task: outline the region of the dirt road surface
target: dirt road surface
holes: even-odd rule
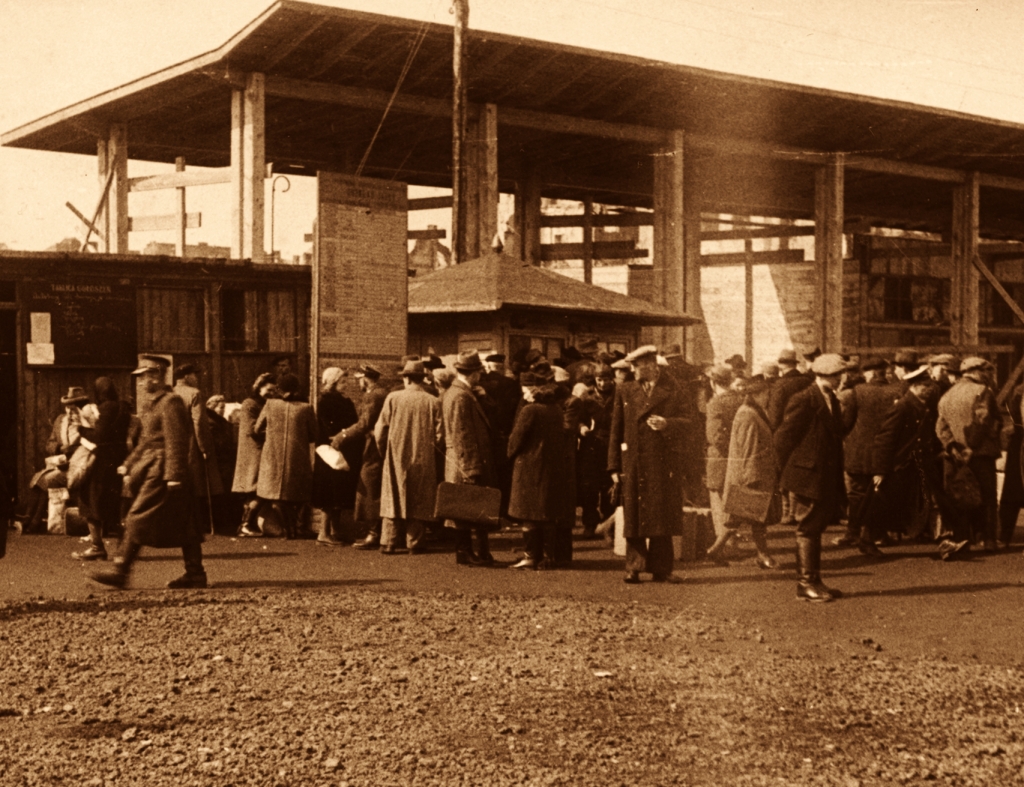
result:
[[[826,549],[822,575],[845,596],[833,604],[813,605],[795,600],[791,531],[776,527],[771,538],[784,570],[761,572],[748,557],[727,567],[681,567],[681,585],[624,585],[620,560],[597,542],[577,542],[577,567],[569,571],[534,572],[456,567],[451,552],[396,556],[318,547],[309,541],[211,539],[204,547],[211,588],[197,592],[162,588],[182,567],[175,552],[146,551],[127,592],[108,591],[85,581],[83,567],[67,556],[80,545],[73,538],[29,536],[12,539],[0,569],[0,783],[16,785],[363,785],[448,784],[741,785],[1024,784],[1024,559],[1017,550],[944,564],[929,546],[894,546],[880,562],[832,546]],[[516,538],[496,538],[495,557],[511,562]]]

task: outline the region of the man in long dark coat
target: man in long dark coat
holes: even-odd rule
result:
[[[121,555],[115,562],[114,570],[98,572],[89,575],[96,582],[123,589],[142,546],[165,548],[180,547],[184,558],[185,574],[167,584],[169,588],[204,588],[208,583],[202,560],[202,536],[196,520],[188,462],[189,448],[193,438],[193,427],[187,411],[180,397],[168,390],[164,381],[169,361],[158,356],[143,356],[133,375],[142,376],[145,391],[151,397],[148,408],[142,417],[142,439],[124,464],[133,501],[125,522],[125,534]]]
[[[657,361],[657,349],[646,344],[627,356],[636,377],[635,381],[622,383],[617,387],[609,441],[608,470],[621,487],[626,545],[626,574],[624,581],[630,584],[638,583],[640,571],[649,571],[657,582],[677,581],[672,572],[674,559],[672,537],[682,534],[683,497],[682,452],[687,423],[678,389],[670,375],[662,373]]]
[[[194,439],[190,446],[188,459],[190,472],[192,476],[192,492],[200,501],[200,515],[205,523],[209,525],[212,500],[224,491],[218,468],[218,463],[211,425],[205,405],[205,400],[198,386],[199,371],[193,364],[184,364],[174,370],[174,393],[180,397],[190,415],[193,425]]]
[[[796,522],[798,598],[818,602],[832,601],[838,594],[822,583],[820,576],[821,538],[827,525],[836,520],[845,501],[845,489],[843,473],[843,425],[840,405],[834,391],[839,384],[846,365],[839,354],[820,354],[810,367],[816,382],[793,396],[787,405],[783,421],[773,437],[781,471],[780,487],[791,492],[792,513]]]
[[[474,389],[478,387],[483,365],[476,352],[461,352],[455,364],[457,376],[443,398],[442,406],[446,454],[444,480],[450,483],[497,487],[498,475],[494,453],[496,433]],[[456,562],[461,565],[490,566],[495,562],[489,550],[489,535],[487,527],[466,522],[455,522],[457,535],[456,542]],[[477,552],[472,551],[472,533],[474,529],[477,537]]]
[[[404,542],[412,554],[425,551],[422,541],[428,521],[433,521],[437,487],[437,461],[443,441],[440,400],[424,387],[425,369],[422,361],[408,361],[402,370],[403,390],[388,394],[374,431],[378,449],[385,459],[382,480],[381,509],[382,520],[381,553],[395,555]]]
[[[347,448],[354,444],[362,445],[362,460],[353,516],[354,520],[367,528],[366,537],[353,545],[360,549],[375,549],[379,547],[381,531],[380,501],[383,465],[383,460],[374,437],[374,430],[388,392],[380,383],[381,372],[369,365],[363,365],[354,373],[364,394],[359,406],[359,420],[355,425],[345,428],[332,439],[332,447],[345,453]]]
[[[856,546],[862,553],[876,556],[881,554],[874,542],[885,530],[883,524],[867,514],[881,509],[867,505],[873,491],[873,454],[875,437],[891,409],[901,397],[899,386],[890,383],[886,376],[887,363],[880,357],[870,356],[860,365],[867,382],[841,393],[839,397],[842,409],[845,438],[844,444],[845,478],[849,506],[846,533],[836,540],[837,545]]]

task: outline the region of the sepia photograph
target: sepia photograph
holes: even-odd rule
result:
[[[1016,0],[182,0],[0,0],[0,785],[103,787],[384,787],[474,785],[841,787],[1024,784],[1024,351],[1024,13]]]

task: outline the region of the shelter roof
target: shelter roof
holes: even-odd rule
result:
[[[482,31],[471,31],[468,60],[470,101],[498,104],[499,133],[499,167],[503,189],[510,190],[526,155],[544,170],[545,196],[581,199],[585,194],[607,204],[650,205],[653,185],[652,157],[660,134],[672,129],[685,129],[688,167],[694,169],[695,197],[706,211],[802,217],[813,214],[814,168],[798,154],[831,152],[1024,179],[1024,126],[940,109],[746,77]],[[421,185],[450,186],[451,27],[288,0],[280,0],[219,48],[60,110],[0,136],[3,145],[92,155],[110,123],[128,123],[131,158],[171,163],[183,155],[190,166],[223,166],[229,163],[232,91],[248,71],[266,73],[266,157],[279,171],[353,171],[367,149],[411,51],[416,55],[368,157],[363,174]],[[863,168],[846,170],[847,216],[934,231],[947,231],[952,208],[951,184]],[[991,236],[1024,237],[1018,193],[987,187],[982,204],[981,230]],[[650,137],[582,132],[578,123],[621,124],[650,132]],[[791,159],[767,161],[755,151],[793,150]],[[710,151],[700,140],[736,140],[734,147]],[[553,124],[552,114],[580,122]]]
[[[701,322],[698,318],[578,281],[546,269],[534,266],[504,254],[491,253],[480,258],[411,279],[409,285],[408,312],[412,314],[426,314],[480,312],[495,312],[507,306],[552,311],[567,314],[596,314],[621,317],[639,325],[687,325]]]

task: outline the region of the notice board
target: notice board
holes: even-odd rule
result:
[[[39,363],[62,366],[117,367],[134,368],[137,360],[137,337],[136,292],[134,286],[91,279],[64,279],[32,284],[29,297],[28,335],[29,351],[27,358],[28,364]]]
[[[318,214],[315,231],[312,294],[313,335],[311,371],[315,377],[326,366],[352,367],[363,362],[385,367],[397,363],[407,350],[408,263],[407,258],[407,186],[403,183],[322,172],[318,176]]]

